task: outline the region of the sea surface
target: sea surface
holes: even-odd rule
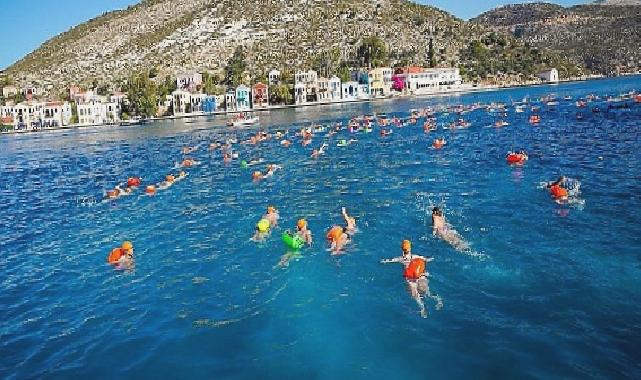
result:
[[[607,102],[606,97],[641,89],[641,77],[624,78],[431,98],[418,98],[262,112],[260,127],[237,129],[226,127],[224,117],[154,122],[143,126],[87,128],[0,137],[0,379],[352,379],[641,379],[641,105],[630,100]],[[406,119],[411,109],[435,108],[438,130],[425,135],[422,118],[384,138],[377,133],[315,134],[311,144],[304,148],[293,132],[312,123],[333,124],[359,115],[384,113]],[[435,257],[428,265],[431,291],[443,298],[442,310],[426,298],[429,315],[423,319],[406,289],[400,264],[379,264],[381,259],[399,256],[402,239],[412,240],[414,253]],[[103,203],[104,192],[131,176],[141,176],[145,184],[161,181],[183,158],[182,147],[199,146],[190,156],[199,161],[184,180],[150,198],[141,193]],[[239,159],[225,165],[219,152],[210,152],[209,143],[235,136],[240,142],[258,130],[289,130],[293,145],[284,149],[275,139],[256,145],[236,144]],[[342,256],[329,255],[324,238],[327,229],[342,222],[341,205],[357,218],[358,231]],[[278,265],[287,251],[279,235],[305,217],[315,237],[314,245],[293,256],[286,267]],[[441,205],[448,221],[471,246],[472,252],[460,252],[431,234],[430,209]],[[580,203],[557,205],[540,184],[565,175],[580,182]],[[269,204],[280,210],[280,225],[263,245],[250,241],[256,224]],[[135,247],[135,270],[116,270],[105,262],[110,250],[131,239]],[[443,110],[450,105],[505,103],[507,116],[481,108],[461,115]],[[513,149],[526,149],[530,161],[519,167],[506,165],[505,154]],[[251,180],[252,170],[264,170],[267,163],[282,165],[273,177],[256,183]],[[464,129],[442,129],[461,116],[472,125]],[[327,153],[316,160],[309,157],[312,149],[328,142]],[[532,106],[540,107],[541,122],[536,126],[528,122]],[[591,94],[601,96],[580,110],[574,102]],[[242,169],[240,160],[265,158],[256,168]],[[441,151],[430,147],[435,136],[445,136],[447,144]],[[530,99],[523,113],[517,113],[511,103]],[[336,147],[341,138],[358,140],[347,147]],[[493,126],[498,119],[511,123],[501,129]],[[553,94],[559,104],[539,100]]]

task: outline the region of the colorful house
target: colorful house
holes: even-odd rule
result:
[[[206,95],[203,100],[202,105],[202,112],[207,113],[211,113],[216,111],[217,109],[217,101],[216,96],[212,95]]]
[[[252,109],[251,100],[251,90],[248,86],[241,85],[236,88],[236,111],[248,111]]]
[[[264,108],[269,106],[269,99],[268,86],[260,82],[252,86],[252,103],[254,108]]]
[[[388,96],[391,92],[393,81],[392,82],[393,73],[392,69],[388,67],[381,67],[370,70],[369,75],[369,89],[371,97],[383,97]]]

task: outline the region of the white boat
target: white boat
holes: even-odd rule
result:
[[[241,126],[249,126],[257,124],[259,122],[259,118],[256,116],[252,117],[248,117],[242,114],[227,122],[227,125],[236,127]]]

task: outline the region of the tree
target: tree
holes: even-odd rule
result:
[[[174,91],[175,91],[177,87],[176,80],[174,80],[171,76],[167,75],[166,75],[163,81],[159,84],[158,89],[158,93],[159,97],[163,98],[168,95],[169,95]]]
[[[274,86],[270,92],[270,100],[272,103],[283,104],[290,104],[293,100],[293,96],[290,89],[288,85],[284,84],[279,84],[281,85]]]
[[[247,68],[246,59],[246,55],[243,46],[238,46],[229,61],[225,71],[226,72],[225,81],[227,85],[232,86],[237,86],[243,83],[243,74]]]
[[[337,76],[340,78],[341,82],[346,82],[351,80],[350,69],[348,64],[344,61],[342,61],[337,71]]]
[[[380,66],[389,59],[385,43],[382,39],[376,36],[369,37],[364,38],[357,50],[357,58],[362,66],[366,66],[370,68]]]
[[[130,76],[125,87],[128,97],[131,109],[137,115],[144,117],[150,117],[156,115],[158,100],[159,99],[157,86],[153,81],[149,79],[148,73],[138,73]]]
[[[77,106],[76,102],[72,102],[71,105],[72,116],[70,122],[70,124],[77,124],[79,121],[78,115]]]
[[[435,50],[434,52],[433,40],[434,39],[430,38],[429,43],[429,50],[428,54],[429,62],[431,68],[435,68],[437,64],[436,63]]]

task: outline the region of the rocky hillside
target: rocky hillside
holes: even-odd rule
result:
[[[499,31],[508,32],[528,44],[552,49],[571,61],[582,64],[594,71],[604,74],[610,74],[641,71],[641,40],[638,29],[641,24],[641,5],[618,5],[640,2],[628,0],[605,0],[599,4],[583,5],[566,8],[556,5],[543,3],[511,5],[502,7],[483,14],[471,21],[475,23],[494,28]]]
[[[18,83],[28,83],[60,89],[72,84],[88,85],[93,82],[113,84],[133,72],[156,68],[159,78],[188,70],[215,72],[224,67],[237,46],[246,47],[249,74],[263,75],[271,68],[292,70],[309,68],[324,69],[330,74],[342,61],[356,64],[355,52],[361,40],[368,36],[379,36],[387,44],[391,61],[427,65],[429,40],[434,42],[436,61],[441,66],[461,65],[462,69],[472,77],[484,77],[488,74],[522,71],[527,77],[544,66],[568,64],[569,72],[576,72],[576,68],[554,54],[542,50],[532,49],[503,33],[499,35],[486,26],[464,22],[436,8],[416,4],[406,0],[146,0],[126,10],[108,13],[70,30],[52,39],[8,69],[8,74]],[[522,58],[524,63],[521,67],[510,63]],[[481,47],[470,44],[483,40]]]

